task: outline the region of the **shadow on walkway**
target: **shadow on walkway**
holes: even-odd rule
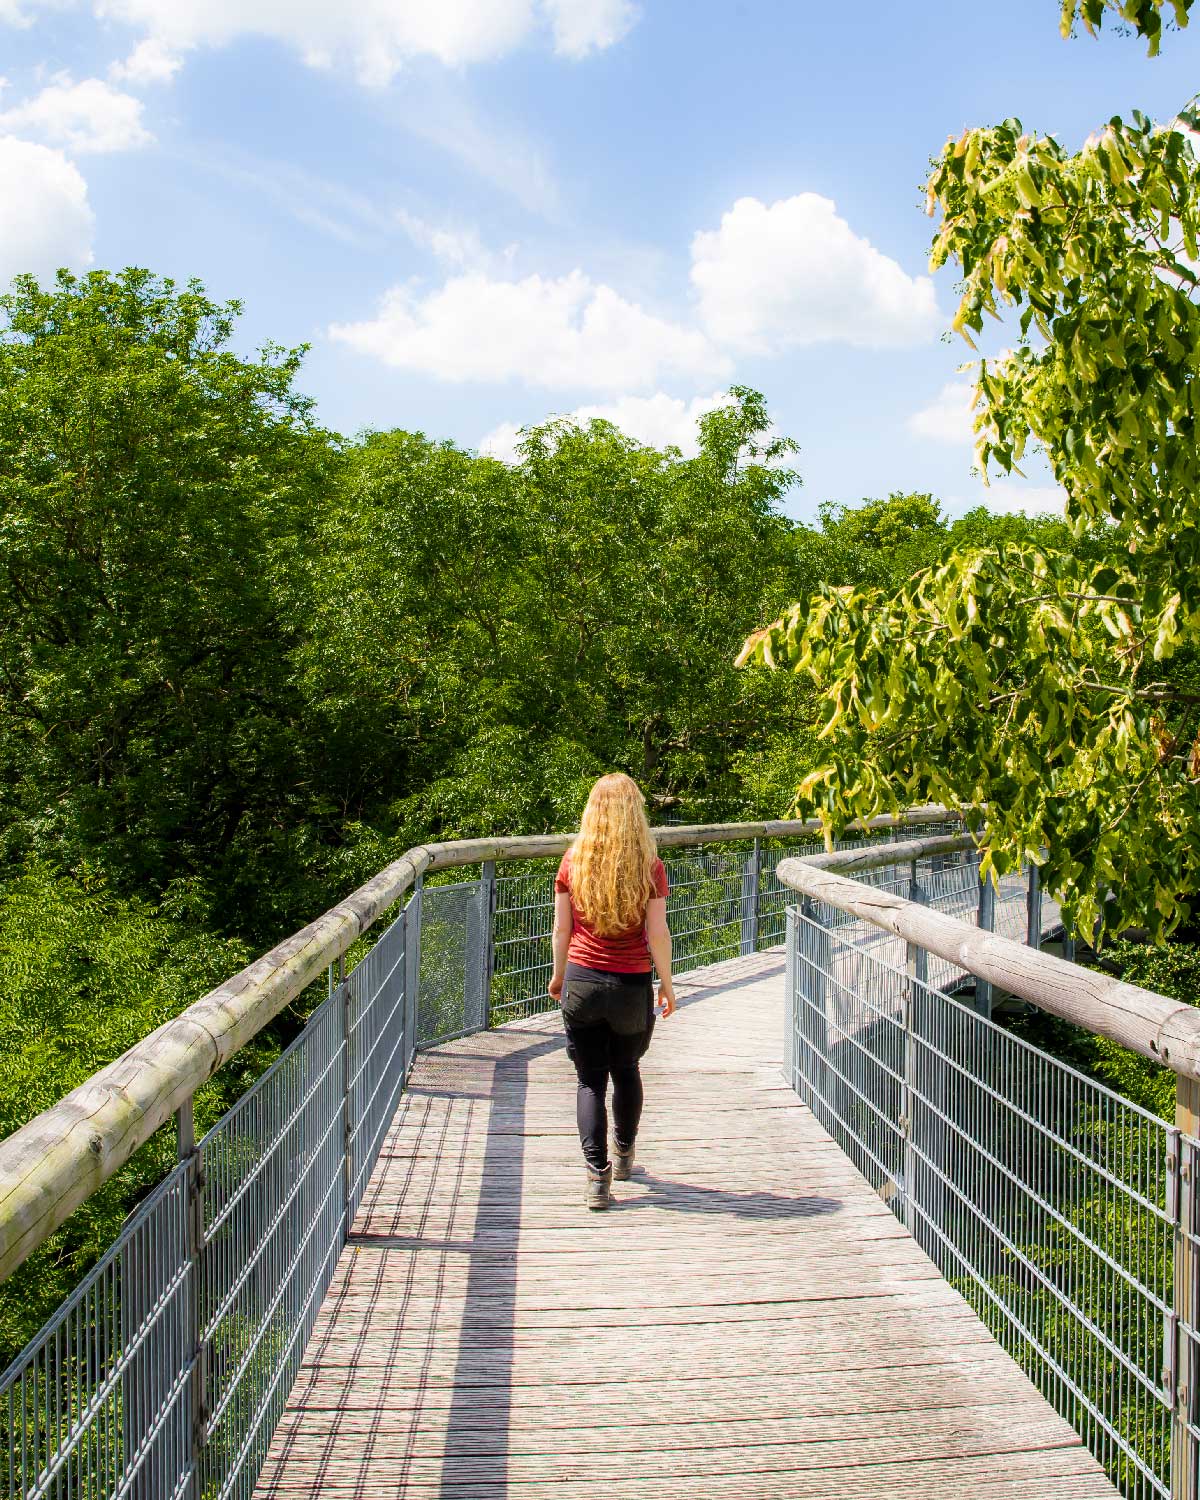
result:
[[[521,1203],[525,1168],[524,1151],[513,1151],[514,1138],[521,1139],[528,1099],[530,1065],[539,1058],[565,1047],[563,1034],[503,1032],[512,1042],[512,1050],[492,1056],[491,1110],[475,1224],[488,1230],[488,1253],[470,1255],[451,1402],[445,1428],[445,1451],[439,1493],[448,1500],[459,1500],[466,1489],[490,1500],[502,1500],[509,1495],[508,1453],[512,1399],[513,1347],[517,1277],[495,1275],[498,1256],[515,1264],[521,1225],[511,1208]],[[495,1330],[488,1335],[472,1324],[484,1309]],[[481,1419],[488,1439],[481,1444]]]
[[[841,1200],[818,1195],[797,1197],[763,1192],[738,1192],[656,1177],[643,1169],[635,1167],[632,1182],[647,1187],[648,1191],[635,1198],[614,1198],[610,1211],[624,1212],[647,1208],[663,1209],[685,1213],[720,1213],[753,1219],[788,1219],[813,1217],[838,1213],[844,1206]]]

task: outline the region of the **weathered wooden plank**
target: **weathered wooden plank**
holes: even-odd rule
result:
[[[973,1361],[960,1352],[951,1357],[935,1351],[926,1364],[893,1350],[892,1363],[870,1369],[889,1371],[888,1378],[866,1381],[860,1368],[827,1368],[814,1381],[812,1368],[743,1372],[735,1386],[718,1375],[673,1374],[674,1401],[665,1405],[657,1399],[662,1383],[647,1377],[623,1379],[619,1388],[627,1422],[639,1425],[672,1425],[681,1419],[692,1421],[744,1420],[749,1412],[763,1422],[777,1415],[891,1412],[1026,1401],[1029,1388],[1019,1370],[999,1368],[988,1351]],[[345,1387],[332,1381],[310,1386],[283,1419],[279,1431],[285,1436],[307,1423],[312,1431],[326,1424],[373,1424],[386,1414],[399,1415],[409,1411],[446,1412],[457,1404],[458,1420],[465,1426],[553,1427],[611,1426],[615,1391],[610,1383],[559,1382],[549,1400],[545,1385],[511,1385],[507,1381],[472,1387],[469,1405],[455,1396],[460,1387],[421,1381],[404,1384],[390,1371],[385,1382],[355,1381],[356,1401],[345,1400]]]
[[[755,1417],[714,1423],[689,1421],[685,1413],[673,1426],[621,1422],[618,1437],[612,1425],[573,1428],[568,1442],[561,1430],[531,1425],[514,1431],[460,1427],[455,1412],[438,1420],[423,1412],[420,1424],[354,1423],[319,1431],[299,1427],[290,1435],[289,1463],[317,1462],[324,1477],[359,1464],[365,1440],[376,1463],[415,1468],[451,1459],[457,1472],[472,1468],[495,1473],[500,1461],[510,1476],[558,1474],[576,1481],[601,1481],[613,1472],[614,1446],[618,1446],[623,1463],[643,1474],[731,1472],[740,1464],[744,1470],[835,1468],[884,1454],[893,1462],[1042,1451],[1064,1447],[1060,1426],[1048,1416],[1014,1427],[1008,1403],[963,1408],[935,1408],[915,1424],[910,1411],[779,1416],[766,1423]],[[325,1456],[342,1435],[346,1439],[338,1460],[332,1465]]]
[[[373,1484],[364,1488],[364,1472],[403,1473],[408,1483],[440,1479],[448,1473],[456,1480],[495,1485],[499,1479],[507,1485],[534,1480],[558,1484],[560,1494],[592,1495],[599,1484],[610,1494],[622,1494],[624,1472],[671,1483],[678,1477],[701,1478],[773,1473],[780,1482],[779,1495],[791,1494],[792,1477],[807,1470],[821,1472],[827,1484],[840,1484],[841,1471],[864,1465],[887,1462],[896,1478],[915,1462],[984,1457],[1017,1466],[1027,1457],[1067,1444],[1051,1441],[1050,1431],[1034,1425],[1028,1438],[1007,1419],[993,1429],[956,1431],[934,1423],[910,1423],[907,1438],[858,1436],[847,1442],[839,1437],[807,1443],[765,1443],[688,1449],[668,1447],[634,1455],[614,1435],[601,1455],[575,1453],[565,1443],[549,1454],[440,1454],[433,1458],[406,1450],[386,1425],[355,1447],[336,1448],[331,1457],[325,1444],[305,1464],[303,1451],[288,1455],[288,1465],[310,1470],[313,1493],[326,1494],[353,1484],[359,1494],[378,1494]],[[269,1486],[272,1465],[270,1459],[263,1474]]]

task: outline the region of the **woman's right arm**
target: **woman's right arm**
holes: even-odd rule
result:
[[[666,899],[656,897],[649,901],[646,924],[646,936],[651,956],[660,981],[659,998],[664,1007],[663,1016],[670,1016],[676,1008],[674,988],[671,974],[672,944],[666,913]]]
[[[554,914],[552,936],[553,973],[548,985],[548,993],[556,1001],[561,1002],[569,949],[573,928],[573,919],[569,893],[556,891],[554,902]]]

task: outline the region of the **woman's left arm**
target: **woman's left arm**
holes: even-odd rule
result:
[[[548,985],[548,993],[555,1000],[561,1002],[569,946],[573,928],[570,894],[566,892],[555,892],[552,942],[553,954],[553,973]]]

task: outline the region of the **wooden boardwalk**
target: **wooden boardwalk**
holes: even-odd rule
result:
[[[582,1205],[584,1178],[574,1126],[574,1080],[556,1014],[443,1046],[419,1058],[321,1313],[257,1489],[257,1496],[433,1500],[757,1500],[761,1497],[874,1497],[1109,1500],[1116,1494],[1088,1454],[779,1078],[784,962],[777,951],[712,967],[680,982],[681,1011],[659,1027],[646,1064],[647,1102],[634,1181],[614,1186],[614,1208],[592,1215]]]

